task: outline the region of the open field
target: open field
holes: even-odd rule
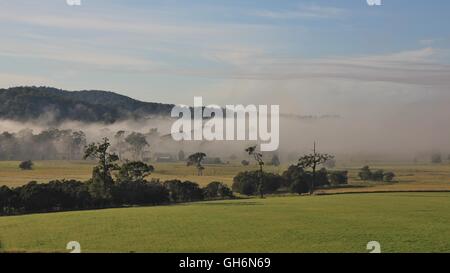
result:
[[[408,191],[412,190],[429,191],[450,190],[450,164],[427,164],[423,163],[419,164],[408,163],[352,163],[339,164],[336,168],[349,170],[349,183],[350,187],[326,190],[324,192],[396,191]],[[19,162],[5,161],[0,161],[0,185],[19,186],[33,180],[40,182],[47,182],[54,179],[76,179],[84,181],[90,178],[93,165],[93,162],[79,161],[39,161],[35,162],[34,170],[30,171],[22,171],[18,168]],[[207,165],[203,177],[196,176],[196,170],[192,167],[187,167],[182,163],[158,163],[154,164],[156,171],[148,178],[158,178],[162,180],[174,179],[189,180],[196,182],[203,186],[213,181],[220,181],[231,185],[233,178],[238,172],[246,170],[254,170],[257,166],[252,166],[244,167],[239,164]],[[393,171],[397,174],[396,183],[387,184],[383,183],[369,183],[359,181],[357,177],[358,170],[365,164],[370,165],[374,170],[379,168],[389,171]],[[278,167],[270,166],[265,167],[266,171],[281,173],[287,168],[287,165]]]
[[[366,245],[369,241],[380,241],[383,252],[450,252],[450,193],[384,193],[374,194],[280,197],[196,203],[170,206],[129,208],[6,217],[0,217],[0,236],[2,251],[55,252],[64,252],[67,241],[79,241],[84,252],[286,252],[367,252]]]

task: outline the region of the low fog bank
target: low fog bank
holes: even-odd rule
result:
[[[450,126],[447,113],[438,107],[431,111],[427,109],[418,110],[404,109],[385,109],[376,114],[362,111],[357,115],[348,115],[302,118],[292,115],[282,115],[280,119],[280,146],[278,151],[268,153],[268,155],[278,154],[282,161],[294,161],[301,154],[311,151],[314,141],[317,141],[319,151],[334,154],[339,158],[362,160],[403,160],[410,161],[421,158],[428,159],[432,153],[440,152],[446,157],[450,150]],[[250,141],[187,141],[175,142],[170,135],[170,129],[174,120],[163,118],[152,118],[142,121],[129,120],[110,124],[89,124],[77,122],[64,122],[57,127],[58,131],[69,130],[66,134],[82,131],[85,135],[85,140],[75,140],[70,136],[60,136],[56,139],[45,140],[43,136],[36,136],[48,131],[50,127],[43,121],[38,120],[25,123],[7,120],[0,120],[0,134],[4,132],[14,133],[16,141],[7,140],[7,134],[0,135],[0,159],[16,159],[7,154],[22,145],[22,151],[17,159],[40,159],[39,153],[48,153],[50,143],[58,159],[80,159],[82,152],[73,150],[81,150],[85,143],[97,141],[107,136],[113,144],[113,150],[122,154],[123,158],[133,159],[136,155],[129,151],[131,147],[126,148],[122,147],[126,137],[135,132],[142,133],[150,147],[143,147],[138,157],[153,159],[159,155],[176,157],[181,149],[187,154],[199,151],[205,152],[211,157],[219,157],[225,162],[230,160],[247,158],[244,149],[249,145],[257,143]],[[27,154],[26,142],[30,145],[42,145],[41,149],[34,147],[33,156]],[[121,136],[117,136],[119,131],[124,131]]]

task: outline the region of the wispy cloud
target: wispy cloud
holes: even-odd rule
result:
[[[346,11],[343,9],[332,7],[321,6],[315,5],[309,6],[302,6],[292,10],[263,10],[252,13],[256,16],[274,19],[322,19],[339,18],[346,14]]]

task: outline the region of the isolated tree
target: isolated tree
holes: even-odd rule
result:
[[[257,186],[258,194],[259,192],[261,198],[264,198],[263,179],[263,167],[265,163],[264,162],[262,157],[263,157],[262,153],[258,152],[257,153],[256,146],[252,146],[244,150],[251,156],[253,156],[259,167],[259,181]]]
[[[144,135],[140,133],[133,132],[125,138],[126,143],[128,143],[132,149],[133,150],[134,158],[137,159],[142,160],[142,153],[144,148],[149,145]]]
[[[32,170],[33,165],[34,165],[32,161],[30,160],[26,160],[28,161],[24,161],[19,164],[19,168],[22,170]]]
[[[199,152],[189,156],[187,162],[187,166],[194,166],[196,167],[198,172],[198,176],[202,176],[203,174],[203,170],[205,169],[202,164],[203,161],[207,154]]]
[[[98,199],[102,200],[107,199],[111,197],[111,189],[114,182],[111,175],[111,170],[117,170],[118,166],[115,162],[119,160],[118,156],[113,153],[109,153],[108,150],[111,145],[108,138],[103,138],[102,142],[96,143],[92,143],[87,146],[85,150],[84,158],[85,160],[89,158],[96,159],[98,160],[98,164],[93,170],[92,180],[90,184],[90,191],[93,196]]]
[[[314,142],[314,144],[313,153],[302,156],[298,161],[298,166],[304,169],[311,168],[312,170],[312,178],[310,188],[310,194],[314,194],[314,189],[316,182],[316,175],[317,175],[316,171],[317,167],[323,164],[329,160],[334,158],[334,156],[326,154],[318,153],[317,154],[316,147],[316,142]]]

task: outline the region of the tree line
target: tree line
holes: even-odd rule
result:
[[[197,183],[189,181],[171,180],[162,182],[156,179],[147,180],[146,178],[154,171],[154,167],[140,161],[127,161],[119,166],[118,162],[119,158],[116,154],[109,152],[111,143],[105,137],[102,142],[89,144],[85,149],[83,159],[93,158],[97,160],[97,165],[93,168],[92,177],[86,182],[72,180],[54,181],[42,184],[33,181],[21,187],[11,188],[4,186],[0,187],[0,215],[11,215],[42,212],[54,212],[59,211],[93,209],[139,205],[157,205],[184,202],[234,198],[233,193],[228,186],[220,182],[213,182],[202,188]]]
[[[68,129],[64,130],[53,128],[52,128],[35,133],[30,129],[24,129],[14,133],[6,131],[0,134],[0,160],[82,160],[84,149],[87,143],[87,134],[81,130],[74,130]],[[155,128],[146,133],[118,131],[114,135],[111,149],[122,159],[129,158],[136,160],[143,160],[144,156],[143,151],[150,146],[149,141],[161,137]]]

